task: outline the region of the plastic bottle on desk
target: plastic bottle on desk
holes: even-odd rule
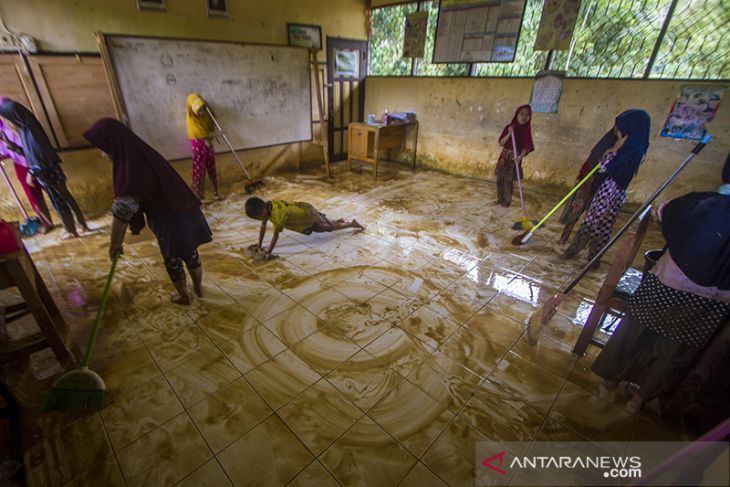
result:
[[[383,125],[387,125],[389,121],[389,113],[387,108],[386,107],[381,118],[381,122]]]

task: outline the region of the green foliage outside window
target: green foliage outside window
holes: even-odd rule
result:
[[[582,0],[572,47],[569,51],[556,51],[550,69],[565,70],[568,77],[643,79],[673,0]],[[730,11],[727,0],[678,0],[648,76],[654,79],[730,79]],[[370,75],[411,75],[414,60],[402,57],[403,32],[405,15],[419,8],[429,13],[425,58],[414,61],[418,76],[465,76],[469,70],[470,64],[431,64],[438,11],[438,0],[429,0],[373,9],[373,30],[370,48]],[[474,63],[473,75],[493,77],[532,77],[546,66],[547,52],[532,51],[542,10],[543,0],[527,0],[516,56],[513,63]]]
[[[372,30],[369,53],[370,57],[369,70],[369,75],[378,75],[403,76],[411,74],[411,59],[402,57],[405,15],[416,11],[418,2],[405,4],[375,9],[372,10]]]

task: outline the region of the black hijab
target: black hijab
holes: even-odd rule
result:
[[[23,105],[9,98],[0,98],[0,115],[15,125],[19,134],[21,143],[25,158],[33,172],[37,172],[47,166],[60,163],[60,159],[51,144],[47,136],[40,123],[33,113]]]
[[[730,290],[730,196],[712,192],[694,192],[670,201],[662,211],[662,231],[672,258],[687,277],[701,286],[716,287],[722,290]]]
[[[112,118],[101,118],[83,136],[95,146],[108,154],[113,162],[113,180],[115,197],[131,196],[143,200],[157,202],[175,210],[187,211],[200,207],[200,201],[167,160],[122,123]]]

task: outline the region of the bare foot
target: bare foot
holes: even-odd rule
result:
[[[54,226],[52,225],[42,225],[40,229],[40,233],[45,235],[54,229]]]
[[[219,201],[224,199],[219,193],[215,193],[213,196],[214,200]]]
[[[68,232],[66,231],[60,235],[59,240],[64,241],[69,240],[75,238],[79,238],[79,237],[78,233],[74,232]]]
[[[171,302],[175,304],[184,305],[190,305],[192,302],[190,298],[187,294],[183,296],[184,295],[177,294],[179,295],[173,295],[171,298]]]
[[[493,206],[501,206],[502,204],[502,202],[498,200],[492,203]]]

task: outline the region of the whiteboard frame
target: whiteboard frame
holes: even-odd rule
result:
[[[527,7],[527,0],[523,0],[523,10],[517,35],[517,39],[515,45],[515,54],[511,60],[499,61],[440,61],[436,62],[432,59],[436,50],[436,40],[438,37],[438,30],[440,22],[440,17],[442,5],[439,1],[439,8],[437,14],[436,25],[436,29],[434,33],[434,44],[430,64],[462,64],[470,66],[476,64],[489,64],[493,63],[500,64],[505,64],[514,63],[519,45],[522,28]]]
[[[97,32],[96,36],[102,59],[112,91],[115,109],[117,116],[125,125],[129,126],[129,119],[113,61],[113,55],[108,47],[108,38],[146,39],[159,40],[202,42],[246,46],[260,46],[304,50],[308,60],[310,57],[309,48],[281,44],[246,42],[192,38],[137,35]],[[311,59],[307,66],[307,78],[309,82],[309,118],[310,136],[306,139],[294,140],[273,144],[242,148],[235,147],[236,152],[270,148],[289,145],[304,142],[312,142],[314,139],[312,103],[312,87],[311,83],[312,71]],[[169,161],[176,161],[190,159],[190,157],[170,158]],[[231,150],[216,150],[216,154],[222,154],[231,153]]]

